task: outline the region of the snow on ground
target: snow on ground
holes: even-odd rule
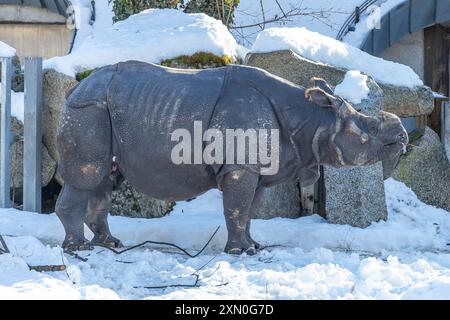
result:
[[[346,99],[350,102],[355,104],[359,104],[363,100],[367,98],[370,91],[367,85],[367,81],[368,77],[362,74],[356,70],[351,70],[346,73],[344,78],[342,82],[335,87],[334,93]]]
[[[23,123],[24,117],[24,93],[22,92],[15,92],[11,89],[11,116],[13,116]],[[0,95],[1,93],[1,87],[0,89]]]
[[[300,1],[296,0],[277,0],[262,0],[262,5],[264,9],[264,16],[262,12],[260,1],[250,0],[241,0],[236,10],[232,32],[239,43],[244,46],[251,47],[262,28],[277,27],[307,27],[312,30],[334,38],[342,25],[347,18],[363,0],[304,0]],[[283,12],[292,16],[287,19],[279,20],[271,23],[269,22],[264,26],[260,22],[275,20],[283,16]],[[235,27],[253,25],[252,27],[242,29]]]
[[[379,25],[382,17],[391,11],[392,9],[406,0],[386,0],[378,5],[374,5],[365,12],[361,18],[360,22],[355,26],[355,31],[347,33],[347,34],[343,40],[347,43],[356,47],[360,47],[364,45],[364,42],[369,32],[375,28],[379,28]]]
[[[252,235],[265,245],[282,245],[266,249],[254,256],[232,256],[221,253],[227,237],[222,212],[220,191],[212,190],[192,201],[178,203],[170,215],[157,219],[136,219],[121,217],[110,217],[111,231],[128,246],[148,239],[173,242],[194,253],[205,243],[216,227],[220,225],[221,229],[205,252],[195,258],[177,254],[173,249],[149,246],[118,255],[101,248],[79,254],[89,260],[84,262],[68,255],[62,255],[59,245],[65,235],[56,215],[41,215],[9,209],[0,211],[0,230],[13,254],[0,254],[0,298],[134,299],[252,299],[428,299],[433,298],[450,299],[450,217],[448,212],[424,204],[402,183],[390,179],[385,183],[389,215],[389,220],[375,223],[365,229],[354,228],[347,225],[330,225],[317,215],[296,219],[253,220]],[[68,272],[43,272],[29,271],[27,265],[60,264],[63,258]],[[200,287],[155,289],[145,287],[178,284],[194,284],[195,278],[192,274],[198,269]]]
[[[206,51],[220,56],[225,55],[237,57],[239,48],[238,44],[225,26],[219,21],[204,14],[186,14],[180,11],[172,9],[154,10],[150,9],[131,16],[127,19],[116,23],[111,27],[102,29],[94,32],[89,36],[70,54],[66,56],[52,58],[44,62],[45,68],[52,68],[68,75],[73,76],[79,71],[103,66],[127,60],[137,60],[147,62],[158,63],[165,59],[183,55],[190,55],[199,51]]]
[[[258,36],[252,48],[252,52],[267,52],[291,49],[302,57],[311,60],[333,66],[351,70],[359,70],[371,76],[376,80],[390,85],[409,87],[421,86],[423,83],[415,72],[408,66],[375,57],[355,47],[315,32],[310,31],[305,28],[270,28],[261,32]]]

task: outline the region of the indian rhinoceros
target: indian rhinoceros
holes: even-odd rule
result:
[[[112,236],[108,227],[107,216],[112,192],[124,178],[137,189],[149,196],[160,199],[181,200],[195,197],[215,187],[223,191],[223,204],[228,236],[225,251],[232,254],[253,254],[261,247],[250,235],[250,219],[263,189],[276,184],[300,180],[302,186],[313,184],[319,177],[319,165],[341,167],[365,165],[397,156],[408,140],[407,134],[398,117],[382,111],[378,117],[368,117],[358,112],[343,98],[335,96],[325,81],[316,79],[312,88],[306,89],[257,68],[235,65],[205,70],[180,70],[134,61],[128,61],[100,68],[76,86],[68,95],[60,120],[57,136],[58,151],[60,156],[59,170],[64,183],[56,205],[56,212],[64,227],[66,234],[63,246],[66,250],[90,249],[92,243],[117,247],[122,243]],[[202,131],[213,128],[224,133],[229,128],[278,130],[278,172],[263,175],[261,163],[237,163],[222,161],[214,163],[174,163],[172,156],[174,145],[172,133],[181,128],[194,135],[193,122],[202,123]],[[84,222],[93,231],[94,237],[89,243],[84,236]],[[207,148],[209,143],[203,141],[200,148]]]

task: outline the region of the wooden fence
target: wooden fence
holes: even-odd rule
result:
[[[25,58],[25,81],[24,122],[23,181],[23,209],[27,211],[37,212],[41,212],[41,154],[42,150],[41,146],[42,136],[42,58],[30,57]],[[11,153],[10,146],[12,141],[11,126],[11,89],[12,63],[10,57],[0,58],[1,75],[0,80],[1,89],[0,94],[0,208],[11,208],[10,189],[11,180],[10,165]]]

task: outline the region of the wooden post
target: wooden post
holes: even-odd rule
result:
[[[10,129],[11,123],[11,86],[12,64],[12,58],[0,58],[1,68],[1,74],[0,78],[1,82],[0,103],[1,107],[0,114],[0,208],[8,208],[11,206],[10,193],[10,151],[11,133]]]
[[[23,179],[24,183],[23,188],[23,209],[26,211],[37,212],[41,212],[41,161],[42,150],[41,150],[42,136],[42,58],[33,57],[31,58],[25,58],[25,88],[24,121],[24,142]]]

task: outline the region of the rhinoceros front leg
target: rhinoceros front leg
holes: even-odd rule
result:
[[[111,195],[113,188],[113,182],[110,177],[106,177],[102,183],[94,190],[91,191],[88,200],[87,214],[84,220],[86,224],[94,234],[91,244],[100,244],[115,248],[123,246],[120,240],[112,236],[109,227],[107,219],[111,201]]]
[[[244,252],[250,255],[256,254],[256,247],[254,242],[252,242],[248,234],[247,226],[250,220],[250,212],[258,182],[259,176],[246,170],[237,170],[229,173],[224,177],[222,185],[224,213],[228,232],[228,240],[224,251],[231,254],[240,254]]]
[[[57,201],[55,210],[57,215],[62,223],[65,230],[65,239],[62,245],[64,250],[67,251],[86,250],[91,249],[89,242],[84,236],[84,224],[83,219],[86,214],[89,191],[77,189],[67,184],[64,184]]]

